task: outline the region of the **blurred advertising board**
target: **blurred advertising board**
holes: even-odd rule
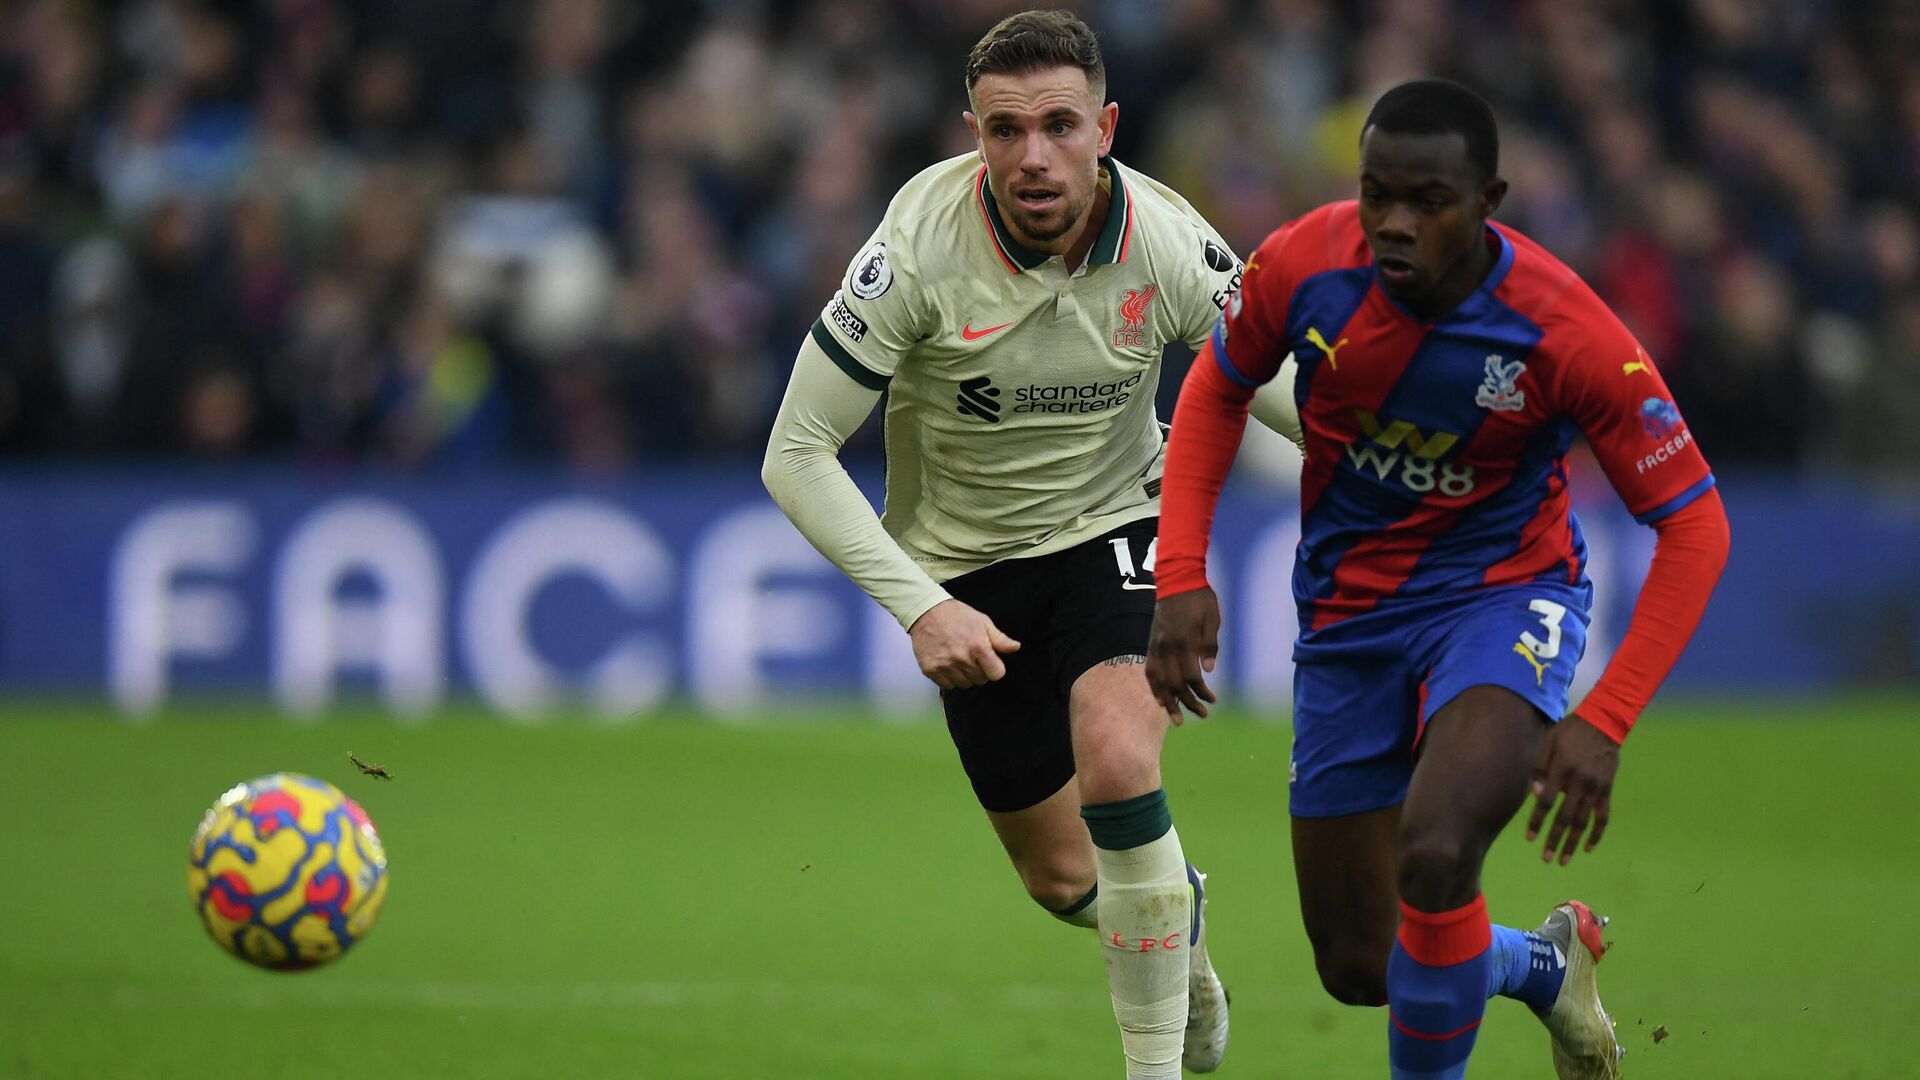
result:
[[[862,700],[888,713],[924,715],[935,702],[896,623],[820,558],[768,500],[751,468],[675,470],[597,482],[541,471],[411,479],[318,479],[294,470],[14,470],[0,473],[0,692],[104,694],[134,718],[195,692],[261,693],[295,716],[317,715],[339,700],[381,700],[402,717],[425,715],[442,702],[478,699],[509,718],[534,722],[558,713],[634,720],[667,701],[686,701],[720,716],[762,716],[790,701]],[[1920,666],[1920,509],[1829,486],[1722,480],[1734,531],[1734,556],[1698,636],[1668,686],[1694,692],[1816,691],[1913,679]],[[1213,574],[1227,613],[1219,680],[1234,701],[1284,708],[1291,676],[1289,644],[1297,626],[1288,586],[1298,527],[1291,494],[1245,486],[1230,490],[1216,528]],[[1623,630],[1654,542],[1597,483],[1583,486],[1605,498],[1581,511],[1599,598],[1580,688],[1590,685]]]

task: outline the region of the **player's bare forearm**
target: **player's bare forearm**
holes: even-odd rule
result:
[[[1548,732],[1542,743],[1531,786],[1534,805],[1527,824],[1526,840],[1535,841],[1557,799],[1560,805],[1548,831],[1542,852],[1543,861],[1553,861],[1557,852],[1561,865],[1568,863],[1585,835],[1584,850],[1590,852],[1600,843],[1610,816],[1610,796],[1619,761],[1620,745],[1603,732],[1577,715],[1569,715]]]
[[[1211,587],[1204,586],[1157,600],[1147,654],[1147,680],[1156,699],[1176,726],[1183,721],[1182,707],[1201,717],[1208,715],[1208,704],[1218,700],[1204,677],[1214,669],[1218,651],[1218,632],[1221,620],[1218,599]]]

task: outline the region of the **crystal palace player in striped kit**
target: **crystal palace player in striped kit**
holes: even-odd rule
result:
[[[1185,383],[1174,420],[1164,482],[1157,606],[1147,674],[1163,707],[1204,712],[1220,614],[1204,572],[1210,521],[1256,386],[1289,379],[1306,433],[1301,539],[1293,581],[1300,612],[1290,810],[1304,921],[1325,988],[1343,1003],[1388,1006],[1392,1077],[1462,1077],[1489,996],[1516,997],[1546,1021],[1559,1077],[1616,1077],[1620,1050],[1594,984],[1602,923],[1580,902],[1562,904],[1533,932],[1491,924],[1479,884],[1484,853],[1531,792],[1530,841],[1559,800],[1542,856],[1562,863],[1601,840],[1621,742],[1690,637],[1726,558],[1729,531],[1712,476],[1649,356],[1584,282],[1526,236],[1486,220],[1503,198],[1493,114],[1482,98],[1455,84],[1431,79],[1397,86],[1377,102],[1362,132],[1360,200],[1327,205],[1274,231],[1248,261],[1243,285]],[[1591,597],[1580,527],[1570,510],[1564,454],[1582,432],[1626,506],[1659,537],[1627,636],[1593,691],[1568,715],[1568,687],[1584,645]]]

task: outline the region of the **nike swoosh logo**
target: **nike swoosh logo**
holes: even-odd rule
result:
[[[967,341],[974,341],[994,333],[1011,325],[1011,322],[975,331],[968,322],[961,331],[962,338]]]
[[[1157,588],[1156,583],[1137,583],[1130,580],[1123,580],[1122,585],[1123,589],[1128,590],[1152,590]]]

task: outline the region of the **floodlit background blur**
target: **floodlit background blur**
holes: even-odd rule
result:
[[[125,709],[149,709],[185,686],[275,690],[289,708],[316,709],[357,678],[408,712],[470,690],[510,713],[581,701],[620,715],[687,693],[712,706],[749,707],[798,690],[926,704],[896,635],[800,545],[759,495],[753,472],[796,345],[901,182],[932,160],[969,149],[959,62],[1007,3],[213,0],[0,0],[0,434],[14,610],[0,629],[0,686],[111,689]],[[1083,6],[1103,37],[1121,117],[1115,156],[1177,186],[1244,252],[1286,218],[1352,192],[1358,124],[1381,89],[1427,72],[1463,78],[1496,102],[1512,194],[1500,214],[1586,275],[1656,357],[1736,510],[1736,564],[1706,629],[1675,684],[1710,690],[1920,680],[1920,198],[1920,8],[1810,0],[1568,3],[1113,0]],[[1580,488],[1605,596],[1589,681],[1622,625],[1647,545],[1589,469]],[[1261,551],[1244,608],[1285,608],[1287,460],[1260,458],[1249,467],[1240,530]],[[1265,613],[1228,675],[1283,701],[1290,615]],[[863,481],[878,478],[873,425],[846,452]],[[1161,401],[1170,406],[1186,357],[1172,355]]]
[[[764,496],[758,458],[796,348],[901,183],[930,162],[969,150],[960,70],[967,47],[1014,4],[981,0],[0,0],[0,768],[0,1076],[591,1077],[1098,1077],[1116,1054],[1097,951],[1031,908],[982,822],[900,629],[813,552]],[[1646,343],[1716,470],[1734,528],[1734,555],[1694,642],[1626,751],[1605,848],[1558,871],[1507,835],[1486,870],[1493,908],[1523,926],[1572,893],[1617,917],[1605,976],[1635,1077],[1854,1078],[1909,1076],[1917,949],[1901,924],[1920,865],[1903,836],[1920,710],[1920,5],[1882,0],[1088,0],[1121,114],[1115,156],[1185,192],[1242,254],[1288,217],[1353,193],[1358,124],[1383,88],[1425,73],[1464,79],[1495,102],[1512,192],[1500,215],[1578,268]],[[1234,1076],[1370,1080],[1384,1073],[1378,1012],[1339,1008],[1317,988],[1294,908],[1285,819],[1295,503],[1290,461],[1269,442],[1249,449],[1216,523],[1213,576],[1225,603],[1220,713],[1168,739],[1168,787],[1191,853],[1212,873],[1209,934],[1235,994]],[[202,809],[234,781],[287,768],[328,777],[361,801],[385,835],[394,881],[381,927],[342,963],[288,980],[244,969],[203,940],[180,888],[187,839]],[[1573,478],[1599,596],[1579,684],[1590,685],[1621,636],[1652,546],[1586,457]],[[1496,1006],[1477,1045],[1476,1076],[1540,1076],[1545,1046],[1533,1020]],[[845,452],[857,480],[879,493],[878,441],[871,426]],[[1160,397],[1165,416],[1189,357],[1173,351]],[[393,771],[391,784],[352,771],[347,750]]]
[[[797,344],[901,182],[935,159],[969,150],[960,67],[968,45],[1011,5],[1000,2],[643,3],[608,0],[0,0],[0,573],[12,606],[0,628],[0,688],[106,690],[135,713],[196,687],[272,692],[305,712],[367,687],[406,713],[469,693],[520,716],[576,704],[623,716],[687,694],[711,708],[751,708],[793,693],[852,694],[920,710],[930,701],[894,630],[803,545],[760,494],[755,468]],[[1676,685],[1710,691],[1920,681],[1920,259],[1920,8],[1807,0],[1568,3],[1116,0],[1082,5],[1103,38],[1120,115],[1116,156],[1182,190],[1242,253],[1285,219],[1353,191],[1358,127],[1373,98],[1399,80],[1435,72],[1467,80],[1495,101],[1512,193],[1499,216],[1557,251],[1613,304],[1659,362],[1735,510],[1736,564]],[[1264,700],[1285,703],[1290,469],[1286,458],[1255,454],[1222,528],[1222,576],[1248,618],[1226,677]],[[1649,544],[1589,467],[1578,484],[1604,604],[1583,679],[1590,682],[1622,627]],[[845,454],[863,483],[879,478],[872,424]],[[1169,409],[1187,358],[1176,348],[1160,398]]]
[[[0,13],[0,440],[14,457],[277,459],[309,468],[408,470],[537,463],[600,473],[757,456],[797,341],[900,182],[936,158],[968,149],[959,60],[1005,2],[619,3],[608,0],[264,0],[260,2],[4,0]],[[1501,214],[1585,274],[1658,357],[1715,464],[1854,468],[1915,481],[1920,428],[1920,21],[1913,5],[1731,0],[1553,3],[1116,0],[1083,5],[1103,37],[1121,117],[1116,156],[1175,185],[1244,253],[1282,220],[1351,191],[1357,126],[1374,96],[1400,79],[1437,72],[1467,80],[1497,103],[1512,197]]]

